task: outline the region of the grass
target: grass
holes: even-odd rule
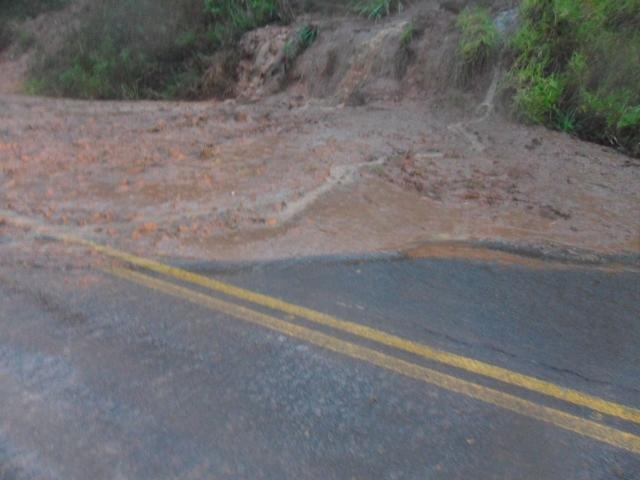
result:
[[[279,0],[204,0],[205,11],[208,15],[208,38],[215,45],[227,45],[237,39],[242,33],[275,21],[290,21],[291,11],[286,1]]]
[[[41,13],[61,8],[68,4],[70,0],[0,0],[0,12],[2,12],[4,16],[15,18],[25,18],[34,17]]]
[[[355,13],[359,15],[375,21],[383,18],[392,14],[392,13],[401,11],[403,6],[401,0],[358,0],[353,5],[353,9]]]
[[[32,32],[20,29],[16,34],[16,41],[21,51],[25,51],[29,49],[35,45],[36,41],[35,37]]]
[[[235,44],[242,34],[249,30],[271,22],[286,21],[290,15],[285,0],[188,0],[102,0],[94,5],[92,12],[80,29],[68,36],[62,49],[54,54],[42,57],[31,70],[27,89],[33,93],[79,98],[110,99],[133,99],[192,98],[225,93],[231,83],[238,57],[234,54]],[[226,78],[213,78],[209,71]],[[211,68],[217,62],[220,68]]]
[[[403,30],[400,39],[401,47],[408,48],[416,36],[416,28],[413,22],[409,22]]]
[[[513,94],[514,110],[522,119],[578,135],[582,138],[613,146],[636,156],[640,155],[640,0],[524,0],[521,6],[521,24],[509,46],[512,63],[506,84]]]
[[[170,11],[162,3],[151,0],[106,0],[95,7],[91,15],[79,30],[69,35],[62,49],[58,52],[41,60],[31,72],[30,89],[35,92],[59,96],[105,99],[118,98],[124,99],[160,96],[162,85],[178,73],[175,69],[186,54],[173,38],[181,38],[177,24],[184,25],[183,21],[175,22],[169,13],[178,14]]]
[[[7,47],[17,39],[20,44],[20,48],[28,48],[31,44],[31,39],[27,39],[27,34],[13,26],[14,22],[34,17],[43,12],[63,8],[70,0],[0,0],[0,51]]]
[[[242,33],[269,23],[290,21],[292,14],[289,0],[103,0],[91,3],[91,12],[80,28],[70,34],[58,52],[40,58],[32,68],[27,86],[31,93],[97,99],[190,98],[226,94],[233,86],[238,56],[236,45]],[[514,112],[524,120],[545,125],[640,156],[640,0],[522,0],[519,26],[507,45],[506,58],[510,65],[505,84],[511,96]],[[459,16],[458,81],[464,85],[495,61],[504,43],[492,20],[489,10],[477,7],[465,9]],[[29,48],[35,39],[16,26],[16,22],[65,5],[70,0],[0,0],[0,50],[12,43],[21,48]],[[359,15],[375,21],[400,11],[403,4],[400,0],[357,0],[345,4]],[[288,42],[284,52],[290,63],[316,40],[317,28],[304,24]],[[402,32],[400,43],[407,52],[417,32],[411,22]]]
[[[292,38],[288,40],[285,45],[284,52],[287,63],[289,64],[294,61],[297,57],[313,44],[316,39],[318,34],[318,30],[317,26],[310,24],[305,24],[297,30]]]
[[[460,32],[460,38],[457,51],[459,67],[457,77],[459,83],[463,85],[468,84],[474,75],[481,73],[491,64],[499,52],[502,40],[499,32],[494,24],[489,10],[480,6],[463,10],[458,17],[457,26]]]

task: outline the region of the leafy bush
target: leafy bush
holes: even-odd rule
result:
[[[177,13],[168,6],[169,1],[139,0],[106,0],[97,5],[80,30],[69,35],[60,51],[44,59],[36,65],[32,72],[32,88],[40,93],[81,98],[134,98],[159,96],[164,80],[175,73],[173,67],[178,65],[186,54],[173,39],[179,37],[178,25],[183,26],[182,21],[176,21]],[[181,2],[185,7],[187,2]]]
[[[164,98],[191,98],[208,94],[201,79],[206,69],[219,58],[225,63],[223,73],[233,75],[234,67],[226,64],[237,57],[230,55],[219,56],[214,54],[221,48],[232,51],[235,42],[244,31],[285,18],[285,4],[283,0],[193,0],[103,0],[93,7],[93,11],[80,29],[68,36],[62,49],[56,53],[42,58],[31,70],[29,88],[30,92],[81,98],[113,99]],[[209,87],[220,82],[207,82]]]
[[[467,8],[460,13],[457,21],[457,25],[460,31],[460,39],[458,45],[459,68],[458,77],[459,83],[464,84],[468,83],[474,74],[482,73],[496,56],[500,48],[501,42],[501,35],[494,24],[489,9],[477,7],[474,8]]]
[[[583,138],[620,148],[635,155],[640,155],[640,0],[524,0],[521,9],[521,24],[509,46],[513,62],[506,85],[513,90],[515,110],[523,119],[576,134]]]
[[[16,38],[16,33],[10,22],[17,20],[21,20],[32,17],[44,12],[61,8],[67,4],[70,0],[0,0],[0,50],[5,48]],[[24,32],[18,32],[17,36],[22,48],[26,48],[26,38]]]

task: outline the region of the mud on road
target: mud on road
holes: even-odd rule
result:
[[[0,208],[56,225],[66,225],[79,234],[145,254],[208,260],[259,260],[301,255],[420,250],[420,245],[451,241],[499,243],[511,246],[593,252],[597,255],[640,254],[640,163],[614,151],[538,127],[529,127],[503,119],[494,109],[499,69],[478,76],[469,92],[452,88],[449,73],[457,44],[454,13],[435,1],[421,3],[387,21],[371,23],[364,19],[323,16],[298,20],[317,23],[322,34],[287,76],[281,73],[282,42],[297,26],[266,27],[247,34],[245,58],[238,70],[238,100],[187,103],[139,102],[86,102],[37,98],[8,94],[20,90],[32,51],[13,58],[8,50],[0,58]],[[41,44],[56,48],[64,25],[72,25],[77,12],[71,8],[32,20],[29,27]],[[417,28],[415,38],[408,47],[399,40],[409,21]]]
[[[512,124],[493,116],[472,126],[472,134],[487,147],[481,151],[451,127],[450,116],[427,103],[379,103],[355,108],[288,96],[276,96],[255,104],[228,102],[176,103],[97,103],[5,96],[0,98],[0,207],[55,224],[71,225],[80,232],[137,251],[199,259],[264,259],[298,255],[397,250],[424,242],[447,240],[485,240],[578,248],[610,253],[640,252],[640,171],[635,161],[607,149],[542,129]]]

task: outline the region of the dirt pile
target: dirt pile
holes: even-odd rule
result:
[[[103,103],[0,97],[0,208],[69,228],[78,233],[136,251],[173,256],[206,259],[263,259],[299,255],[404,250],[426,241],[489,241],[595,250],[602,253],[640,252],[640,219],[638,215],[640,171],[632,158],[543,129],[515,125],[493,116],[470,128],[485,149],[479,153],[465,137],[449,128],[449,112],[434,110],[423,102],[380,102],[352,109],[312,100],[293,107],[289,95],[279,95],[247,106],[234,103]]]
[[[492,81],[491,70],[476,76],[469,86],[464,89],[458,88],[455,81],[459,32],[455,25],[458,11],[468,4],[487,4],[498,17],[512,8],[513,1],[460,1],[454,6],[449,1],[417,1],[399,13],[378,22],[352,16],[311,13],[300,16],[290,27],[266,27],[246,34],[241,43],[242,60],[238,72],[239,81],[235,93],[240,98],[254,99],[288,89],[294,95],[328,100],[335,104],[357,106],[376,101],[415,99],[428,101],[433,104],[446,103],[448,107],[467,109],[481,99]],[[317,26],[318,36],[305,52],[293,59],[287,59],[286,48],[298,29],[310,24]]]
[[[275,93],[283,88],[286,73],[286,50],[293,31],[293,27],[271,26],[249,32],[244,35],[239,44],[239,54],[241,58],[237,70],[237,81],[235,93],[240,99],[253,100]]]
[[[336,17],[314,14],[302,16],[290,27],[267,27],[246,34],[240,44],[243,58],[238,71],[238,96],[242,98],[257,98],[290,87],[297,93],[308,97],[330,99],[336,103],[345,103],[349,105],[361,105],[371,101],[397,100],[410,96],[426,97],[447,89],[453,67],[457,36],[454,26],[455,15],[440,7],[440,2],[423,2],[382,22],[375,22],[355,17]],[[309,49],[290,62],[290,70],[285,67],[287,40],[304,24],[317,25],[319,34]]]

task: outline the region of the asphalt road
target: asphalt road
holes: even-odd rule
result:
[[[0,262],[0,480],[19,479],[639,479],[640,470],[640,273],[632,270],[608,270],[577,266],[504,265],[489,261],[457,259],[310,259],[245,266],[190,265],[189,271],[111,251],[101,251],[109,261],[76,267],[59,255],[55,262]]]

